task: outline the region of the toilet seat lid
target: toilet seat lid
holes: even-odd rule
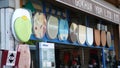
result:
[[[47,36],[51,39],[56,39],[58,34],[58,18],[57,18],[54,16],[50,15],[48,19],[47,28]]]
[[[87,27],[86,40],[86,42],[88,46],[92,46],[93,42],[94,38],[93,40],[93,29],[89,27]]]
[[[18,66],[18,68],[30,68],[31,58],[30,52],[29,45],[25,44],[20,44],[18,47],[18,51],[20,52],[20,56]]]
[[[112,44],[111,33],[109,32],[107,32],[107,45],[109,48]]]
[[[100,46],[100,30],[94,29],[94,41],[96,46]]]
[[[34,17],[33,31],[35,36],[36,36],[36,38],[42,39],[44,36],[46,32],[46,29],[47,23],[45,15],[43,13],[39,13],[37,12]]]
[[[21,17],[20,17],[15,20],[14,26],[15,30],[14,28],[17,38],[22,42],[27,42],[29,40],[32,33],[32,25],[30,20],[25,16]]]
[[[62,17],[59,21],[59,29],[58,36],[59,40],[65,41],[66,39],[67,41],[68,35],[68,27],[69,29],[68,25],[68,21],[66,19],[62,19]]]
[[[77,24],[73,22],[72,23],[70,26],[70,39],[73,43],[77,41],[77,33],[76,35],[77,29]]]
[[[12,21],[11,25],[12,33],[16,40],[19,41],[20,41],[17,37],[15,31],[14,24],[17,18],[24,16],[26,16],[31,22],[31,16],[29,11],[25,9],[21,8],[17,9],[16,9],[13,14],[12,17]]]
[[[86,27],[82,25],[78,25],[77,31],[78,31],[77,39],[79,44],[84,45],[84,44],[86,40]]]
[[[106,44],[107,38],[106,40],[107,36],[106,38],[106,32],[105,31],[101,31],[101,44],[102,46],[106,46]]]

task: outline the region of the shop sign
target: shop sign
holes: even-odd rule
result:
[[[111,9],[106,7],[106,6],[99,4],[98,4],[95,2],[91,0],[56,0],[56,1],[67,5],[77,9],[91,14],[99,17],[113,22],[119,24],[120,22],[120,12],[116,11],[117,10],[113,10]]]
[[[113,18],[112,14],[113,15],[111,11],[109,10],[104,9],[104,17],[105,17],[111,20],[113,19],[112,16]]]
[[[101,6],[95,5],[94,7],[95,13],[102,16],[103,14],[103,8],[99,7]]]
[[[89,2],[85,0],[74,0],[74,5],[78,8],[82,8],[86,10],[91,11],[93,10],[92,3]]]

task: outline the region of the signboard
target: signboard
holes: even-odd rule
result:
[[[55,68],[55,54],[54,47],[54,43],[52,43],[40,42],[39,45],[39,52],[40,60],[39,58],[40,62],[40,68]]]
[[[17,52],[13,51],[9,51],[7,56],[7,60],[6,65],[10,66],[14,66],[15,64]]]
[[[0,68],[3,68],[15,66],[15,68],[18,64],[20,53],[20,52],[15,51],[1,50],[0,51],[0,60],[1,58],[0,63]]]
[[[99,4],[98,4],[95,2],[91,0],[55,0],[58,2],[65,4],[69,6],[77,9],[88,13],[99,17],[105,19],[109,21],[111,21],[117,24],[119,24],[120,22],[120,12],[115,10],[113,10],[109,8],[106,7],[106,6]]]

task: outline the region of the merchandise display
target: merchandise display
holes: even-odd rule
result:
[[[13,35],[17,41],[21,41],[20,39],[17,37],[17,35],[16,35],[16,31],[15,31],[15,22],[17,26],[18,21],[15,20],[20,20],[21,19],[21,21],[18,22],[21,22],[25,20],[28,23],[29,26],[28,27],[27,29],[29,29],[29,32],[31,30],[32,26],[31,26],[31,15],[30,15],[30,12],[27,10],[22,8],[17,9],[14,12],[12,17],[12,23],[11,23],[12,33],[13,33]],[[24,25],[24,23],[23,24],[24,26],[25,26],[24,29],[22,28],[21,29],[23,29],[23,30],[26,29],[27,24],[25,22],[26,26]],[[28,41],[28,39],[22,41],[25,42]],[[20,26],[22,26],[22,24],[20,23],[21,24]],[[23,19],[22,18],[23,17]],[[26,18],[24,19],[24,18]],[[16,22],[17,22],[17,23]],[[18,25],[19,26],[19,25]],[[29,28],[30,28],[30,29]],[[27,32],[26,33],[27,33]],[[29,35],[30,36],[30,35]],[[30,38],[30,37],[29,37]]]
[[[20,44],[18,47],[18,51],[20,52],[20,56],[18,66],[18,68],[30,68],[31,61],[31,57],[30,52],[29,45],[25,44]]]
[[[82,25],[78,25],[77,32],[78,32],[77,35],[77,40],[79,44],[84,45],[84,44],[86,40],[86,27]]]
[[[85,28],[87,29],[86,38],[86,42],[88,46],[92,46],[94,40],[93,37],[93,29],[89,27]]]
[[[94,42],[96,46],[100,46],[100,30],[94,29]]]
[[[112,16],[113,14],[113,19],[119,17],[111,12],[111,15],[109,15],[112,10],[108,10],[106,6],[105,8],[92,2],[92,0],[88,1],[87,0],[84,2],[84,0],[72,0],[74,1],[66,0],[57,0],[53,1],[45,0],[38,1],[38,0],[34,1],[32,0],[30,1],[20,1],[21,6],[22,7],[17,9],[11,8],[11,10],[7,8],[2,9],[1,7],[0,12],[0,42],[0,50],[1,48],[0,54],[0,63],[2,63],[4,59],[1,59],[1,57],[4,58],[2,55],[2,50],[9,48],[8,51],[10,50],[18,52],[20,54],[15,54],[15,58],[20,58],[15,60],[17,60],[16,62],[14,59],[14,65],[11,66],[19,65],[16,67],[21,68],[106,68],[109,63],[110,57],[114,58],[111,56],[107,56],[107,60],[106,57],[105,50],[112,51],[116,50],[115,51],[117,54],[117,49],[115,49],[119,43],[117,32],[119,34],[118,24],[114,23],[108,19],[107,20],[107,16]],[[5,57],[6,58],[13,59],[9,53],[10,57]],[[119,55],[115,54],[115,58],[119,57],[117,56]],[[11,59],[6,61],[11,62]],[[104,9],[104,11],[98,11],[101,10]],[[83,2],[84,4],[85,5],[81,5]],[[6,45],[11,45],[7,47]],[[3,21],[6,20],[8,21]],[[10,66],[9,64],[8,67]]]
[[[29,40],[32,33],[32,25],[30,21],[26,16],[22,16],[22,17],[17,18],[14,24],[15,31],[16,35],[20,41],[25,42],[27,42]]]
[[[65,19],[60,19],[59,22],[59,28],[58,26],[59,30],[58,35],[59,40],[63,41],[67,40],[68,36],[68,21]]]
[[[106,39],[107,41],[106,36],[106,31],[101,31],[101,37],[100,35],[101,39],[101,44],[102,46],[106,46]]]
[[[68,52],[64,52],[63,61],[64,59],[64,64],[67,65],[69,64],[70,57],[70,53]]]
[[[58,18],[54,16],[50,15],[52,16],[49,16],[47,23],[47,36],[51,39],[56,39],[58,34]]]
[[[97,29],[100,30],[101,30],[101,24],[98,23],[97,25]]]
[[[111,33],[109,32],[107,32],[107,46],[110,47],[111,45],[112,40],[111,37]]]
[[[73,43],[76,42],[77,42],[77,36],[76,31],[77,33],[77,24],[73,22],[70,27],[70,39]]]
[[[59,55],[57,59],[58,60],[60,60],[60,62],[56,64],[59,68],[81,68],[81,57],[80,52],[81,54],[80,50],[77,49],[77,50],[73,48],[74,49],[68,50],[70,49],[63,49],[66,51],[64,51],[61,49],[59,49]]]
[[[89,63],[89,67],[87,68],[100,68],[100,64],[99,59],[98,51],[93,49],[93,51],[91,48],[90,53],[90,57],[88,63]]]
[[[105,31],[108,31],[108,29],[106,25],[105,27]]]
[[[42,13],[40,13],[36,12],[34,16],[34,19],[33,30],[35,37],[41,39],[43,38],[46,32],[46,25],[47,23],[45,15]]]

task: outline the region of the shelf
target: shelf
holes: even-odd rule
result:
[[[72,45],[71,46],[81,47],[88,48],[99,48],[100,49],[105,48],[107,47],[96,46],[93,44],[92,46],[88,46],[86,43],[83,45],[78,44],[77,42],[75,43],[73,43],[68,40],[64,41],[60,41],[59,39],[53,39],[55,40],[48,39],[46,35],[45,36],[43,39],[37,39],[32,33],[31,38],[31,40],[42,40],[42,42],[47,42],[59,44],[64,44],[64,45],[68,46]],[[112,50],[115,48],[111,47],[109,48],[106,49]],[[33,48],[34,50],[34,46],[32,46]],[[61,45],[57,45],[59,46]]]
[[[76,9],[75,11],[75,9],[62,4],[54,1],[55,0],[50,1],[48,0],[44,0],[42,5],[43,9],[43,13],[47,13],[44,11],[47,6],[48,5],[44,5],[47,4],[47,3],[51,5],[51,3],[53,8],[56,7],[54,8],[58,7],[56,8],[62,7],[62,9],[67,9],[68,12],[66,12],[68,21],[72,18],[72,16],[76,18],[77,18],[77,16],[77,14],[79,14],[78,16],[80,16],[82,16],[80,17],[85,19],[82,20],[82,18],[81,21],[84,21],[83,22],[82,24],[86,26],[93,27],[91,28],[96,28],[95,24],[96,26],[99,22],[100,23],[104,25],[108,25],[106,26],[110,27],[110,29],[107,30],[111,32],[112,32],[114,36],[112,36],[112,40],[117,41],[119,41],[115,39],[117,39],[117,32],[119,31],[115,32],[116,30],[114,29],[115,30],[111,30],[111,25],[112,25],[112,28],[114,28],[113,26],[116,26],[116,24],[111,22],[111,21],[106,20],[102,18],[97,17],[93,15],[87,13]],[[96,46],[94,44],[91,46],[89,46],[85,43],[84,45],[80,45],[80,44],[76,42],[74,43],[72,43],[69,39],[65,41],[60,41],[58,38],[53,40],[48,38],[46,34],[42,39],[39,39],[37,38],[32,34],[30,39],[33,40],[44,42],[53,43],[55,44],[55,49],[67,49],[80,48],[85,49],[83,48],[87,49],[91,48],[89,49],[95,49],[103,51],[100,53],[102,53],[102,60],[103,68],[106,68],[105,52],[104,51],[106,49],[110,51],[113,51],[116,45],[118,45],[118,42],[114,42],[116,43],[111,45],[113,46],[108,48],[105,46],[106,47]],[[37,47],[33,45],[34,46],[30,46],[30,49],[33,50],[37,50]],[[76,16],[74,13],[77,13]],[[39,0],[35,0],[33,1],[37,1]],[[82,23],[77,23],[80,24]],[[85,18],[83,17],[85,16]]]

